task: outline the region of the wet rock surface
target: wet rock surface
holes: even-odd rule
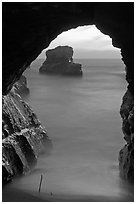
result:
[[[130,91],[128,89],[123,98],[123,101],[121,107],[120,112],[122,119],[122,129],[126,143],[124,147],[121,150],[119,154],[119,162],[120,174],[123,179],[133,181],[134,179],[134,98]]]
[[[58,75],[56,74],[63,75],[79,76],[83,75],[82,74],[81,64],[75,63],[73,61],[73,48],[68,46],[58,46],[58,47],[46,51],[46,59],[42,66],[40,67],[39,72],[42,73],[53,74]]]
[[[2,97],[2,101],[3,109],[2,116],[3,114],[2,127],[3,131],[2,138],[2,179],[4,184],[11,180],[16,176],[30,172],[30,171],[36,163],[38,156],[40,152],[44,151],[44,145],[49,139],[45,130],[42,126],[36,115],[26,102],[23,101],[20,96],[16,93],[13,88],[8,95]]]

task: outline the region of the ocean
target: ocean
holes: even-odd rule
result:
[[[123,96],[126,90],[127,84],[125,80],[125,66],[120,59],[75,59],[75,62],[82,63],[83,77],[71,77],[44,75],[39,73],[38,70],[44,59],[36,59],[31,65],[30,69],[27,69],[24,74],[27,78],[28,87],[31,93],[22,97],[31,106],[46,129],[51,140],[52,144],[47,147],[48,153],[39,156],[38,162],[36,167],[30,174],[17,179],[5,188],[3,196],[7,196],[11,189],[15,189],[19,190],[20,194],[24,192],[42,200],[57,201],[107,201],[133,201],[133,186],[122,180],[119,175],[118,162],[118,153],[125,143],[121,129],[122,123],[119,111]],[[38,191],[41,173],[43,178],[40,194]]]

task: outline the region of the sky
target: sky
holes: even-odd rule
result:
[[[57,36],[57,38],[52,41],[47,49],[43,50],[42,54],[37,58],[45,58],[45,54],[46,50],[56,48],[54,47],[66,45],[73,47],[74,51],[73,59],[74,58],[121,58],[120,55],[120,49],[116,48],[112,46],[112,40],[109,36],[104,34],[97,29],[95,25],[91,25],[87,26],[82,26],[75,28],[77,29],[72,29],[68,31],[64,32]]]

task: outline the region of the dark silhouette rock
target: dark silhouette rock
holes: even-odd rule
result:
[[[41,67],[40,66],[39,72],[43,73],[52,74],[68,75],[77,76],[81,76],[82,74],[81,64],[75,63],[73,61],[73,48],[68,46],[58,46],[58,47],[46,51],[46,60]]]
[[[25,76],[23,74],[18,81],[14,84],[15,92],[20,94],[24,94],[22,93],[28,94],[29,92],[29,88],[27,86],[27,80]]]
[[[129,180],[133,181],[134,179],[134,98],[130,91],[128,89],[123,98],[123,101],[121,107],[120,112],[122,119],[122,129],[126,143],[124,147],[121,150],[119,154],[119,163],[120,173],[121,177],[125,179],[125,180]]]
[[[47,50],[46,53],[46,58],[47,56],[46,61],[48,63],[52,63],[53,60],[53,63],[62,62],[72,62],[73,60],[73,48],[68,46],[59,46],[53,49]]]

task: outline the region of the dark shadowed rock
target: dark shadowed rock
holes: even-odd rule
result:
[[[22,75],[19,80],[15,83],[14,88],[15,86],[15,92],[20,94],[23,93],[21,94],[25,93],[25,94],[29,93],[29,88],[27,86],[27,80],[25,76],[23,75]]]
[[[73,48],[68,46],[58,46],[58,47],[46,51],[46,60],[41,67],[40,66],[39,72],[43,73],[54,74],[66,75],[81,76],[82,74],[81,64],[75,63],[73,61]]]
[[[134,177],[134,98],[130,91],[128,89],[123,98],[123,101],[121,107],[120,112],[122,119],[122,129],[126,143],[125,145],[121,150],[119,154],[119,162],[120,174],[122,178],[133,181]]]
[[[47,59],[45,60],[49,63],[52,63],[53,60],[54,64],[56,62],[69,62],[74,60],[72,59],[73,53],[73,48],[68,46],[59,46],[53,49],[47,50],[46,53]]]

